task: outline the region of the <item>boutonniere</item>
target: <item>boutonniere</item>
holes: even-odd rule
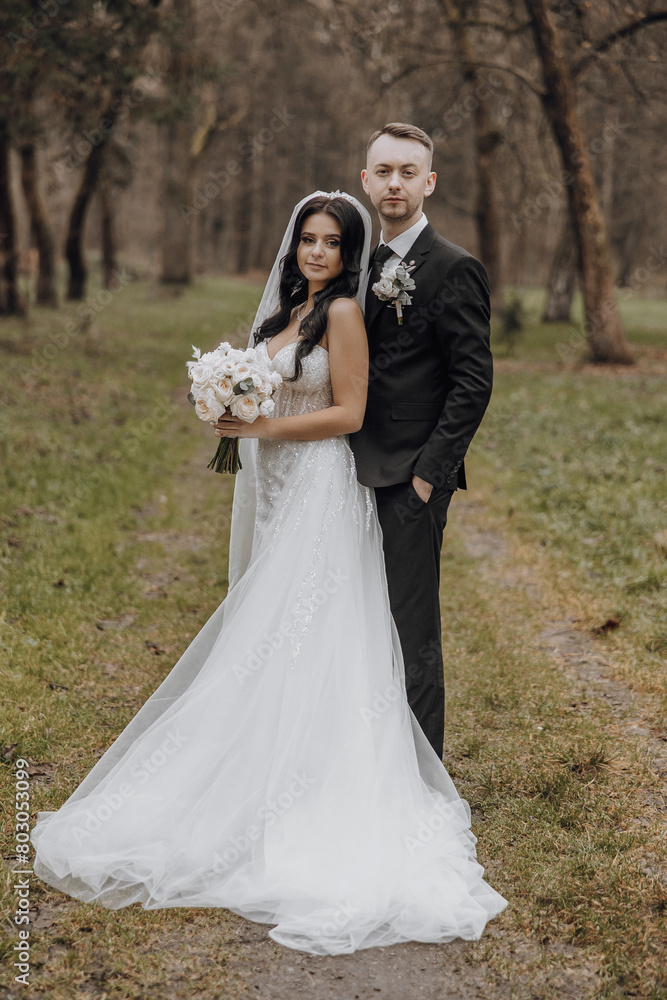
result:
[[[384,265],[379,280],[372,286],[372,290],[380,300],[389,302],[397,311],[398,325],[402,325],[402,309],[404,305],[410,305],[412,301],[411,296],[407,293],[416,287],[410,273],[415,268],[415,264],[412,260],[408,266],[401,262],[390,266]]]

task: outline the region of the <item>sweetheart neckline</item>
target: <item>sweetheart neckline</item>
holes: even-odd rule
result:
[[[273,358],[269,355],[268,346],[268,340],[264,340],[263,342],[265,346],[267,358],[272,364],[277,357],[282,351],[288,347],[298,344],[302,338],[299,340],[293,341],[286,344],[277,351]],[[328,354],[329,353],[327,349],[322,347],[320,344],[316,344],[315,347],[320,349],[324,351]]]

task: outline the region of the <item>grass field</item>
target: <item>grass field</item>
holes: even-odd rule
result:
[[[548,328],[539,323],[539,296],[529,292],[526,329],[511,355],[498,343],[494,396],[467,462],[470,489],[453,497],[443,552],[443,636],[448,689],[447,767],[472,808],[480,855],[492,882],[511,902],[495,933],[468,947],[466,962],[492,969],[518,998],[580,995],[526,984],[541,962],[547,978],[572,963],[593,970],[595,983],[579,996],[665,1000],[667,992],[665,965],[665,779],[667,775],[667,558],[656,536],[667,528],[667,425],[665,301],[622,295],[622,311],[640,362],[631,368],[606,370],[577,363],[576,323]],[[163,297],[149,282],[131,281],[107,302],[93,289],[93,322],[80,322],[73,307],[32,311],[29,328],[18,320],[0,324],[3,462],[0,507],[2,688],[3,908],[9,922],[14,911],[12,817],[14,762],[19,755],[31,761],[31,812],[58,808],[161,680],[225,595],[232,480],[205,470],[217,442],[190,411],[184,367],[194,344],[206,349],[230,334],[243,343],[260,289],[240,282],[203,279],[179,297]],[[223,912],[126,910],[113,912],[73,903],[34,879],[31,887],[33,972],[28,992],[14,984],[6,997],[215,997],[240,995],[246,982],[242,946],[229,931],[240,922]],[[14,937],[10,930],[3,945],[3,982],[11,988]],[[568,655],[554,655],[551,636],[567,631]],[[537,946],[539,958],[522,959],[521,941]],[[206,956],[193,945],[209,935]]]

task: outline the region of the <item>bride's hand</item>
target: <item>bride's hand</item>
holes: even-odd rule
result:
[[[266,436],[265,431],[268,418],[259,415],[251,424],[227,412],[220,417],[215,425],[214,432],[217,437],[240,438],[260,438]]]

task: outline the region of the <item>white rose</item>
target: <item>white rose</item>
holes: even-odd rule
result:
[[[393,284],[391,280],[385,277],[380,279],[373,287],[373,290],[379,295],[390,295],[393,288]]]
[[[249,363],[245,361],[236,363],[234,373],[236,383],[252,376],[252,369]]]
[[[273,371],[268,376],[269,380],[274,388],[278,388],[282,382],[282,375],[277,371]]]
[[[228,353],[232,351],[231,345],[227,342],[221,342],[217,349],[220,354],[224,356],[228,354]]]
[[[225,410],[225,406],[217,399],[213,392],[209,390],[196,398],[195,407],[195,411],[198,417],[203,420],[215,422]]]
[[[208,382],[200,383],[193,382],[191,388],[191,394],[195,399],[201,396],[204,396],[211,391],[211,386]]]
[[[237,417],[249,423],[253,422],[259,414],[260,410],[257,400],[252,394],[245,396],[236,396],[230,406],[232,413]]]
[[[194,382],[202,385],[205,384],[208,379],[209,372],[208,367],[200,361],[193,363],[188,363],[188,370],[190,379]]]
[[[227,375],[221,375],[211,383],[211,388],[214,394],[219,401],[226,406],[231,400],[233,396],[233,384],[231,378]]]
[[[253,382],[257,391],[260,395],[269,396],[272,392],[272,385],[268,376],[262,372],[253,372]]]
[[[267,399],[261,403],[259,407],[259,411],[260,415],[267,417],[271,415],[275,408],[275,402],[271,399]]]

